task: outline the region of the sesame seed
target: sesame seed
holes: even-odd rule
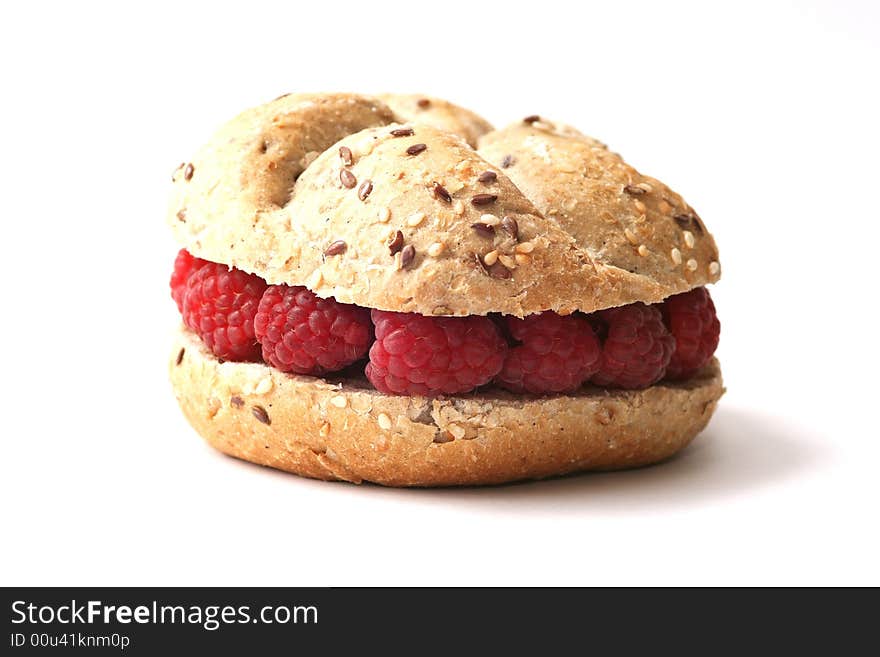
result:
[[[638,254],[643,257],[645,257],[650,253],[647,247],[643,244],[638,247]]]
[[[515,219],[508,216],[504,216],[501,221],[501,229],[508,233],[512,237],[515,239],[518,239],[519,232],[518,231],[518,224]]]
[[[435,242],[429,246],[427,252],[429,256],[434,257],[438,257],[444,252],[445,248],[445,244],[442,242]]]
[[[625,238],[632,244],[634,245],[638,243],[638,239],[634,233],[628,228],[625,228],[624,231]]]
[[[329,400],[332,405],[338,408],[345,408],[348,403],[346,397],[340,395],[336,395]]]
[[[530,256],[522,253],[515,253],[515,258],[516,262],[520,265],[524,265],[528,264],[531,260]]]
[[[642,201],[638,200],[637,199],[634,203],[634,205],[639,213],[643,213],[642,214],[646,212],[646,206]]]
[[[478,178],[479,183],[488,184],[495,182],[497,179],[497,173],[491,170],[487,170],[480,174]]]
[[[415,257],[416,252],[414,246],[410,244],[402,248],[401,255],[401,268],[405,268],[409,267],[412,263]]]
[[[523,122],[530,125],[536,122],[540,121],[540,116],[535,114],[536,115],[530,115],[524,118]]]
[[[260,422],[267,425],[271,425],[271,420],[265,408],[258,405],[252,406],[252,413],[255,418]]]
[[[392,256],[397,253],[403,248],[404,242],[404,238],[403,233],[399,230],[397,230],[394,235],[391,241],[387,245]]]
[[[509,154],[504,156],[501,163],[501,167],[505,169],[511,167],[515,162],[515,158]]]
[[[641,182],[636,185],[637,188],[641,189],[646,193],[650,193],[654,190],[653,189],[651,185],[645,182]]]
[[[184,178],[186,181],[190,181],[194,174],[194,166],[189,162],[184,169]]]
[[[347,169],[342,169],[339,176],[341,182],[343,186],[350,189],[355,187],[357,183],[356,177]]]
[[[334,256],[339,255],[345,252],[347,248],[346,242],[342,240],[337,240],[333,242],[325,249],[324,254],[326,256]]]
[[[394,137],[401,137],[410,136],[414,135],[414,130],[410,127],[403,128],[398,128],[391,131],[390,134]]]
[[[390,220],[391,214],[391,210],[387,207],[381,207],[378,213],[378,220],[382,223],[386,223]]]
[[[427,145],[423,143],[418,143],[420,144],[415,144],[410,146],[406,149],[406,153],[411,156],[417,155],[421,153],[427,149]]]
[[[691,271],[695,271],[697,269],[698,265],[697,261],[692,258],[687,261],[686,265],[687,269]]]
[[[459,425],[454,423],[447,424],[447,432],[456,439],[461,440],[466,434],[466,430]]]
[[[515,269],[517,264],[515,259],[513,256],[505,255],[499,255],[498,260],[506,267],[511,270]]]
[[[352,152],[350,148],[346,146],[341,146],[339,149],[339,154],[340,158],[345,166],[351,166],[353,163],[353,156]]]
[[[494,194],[478,194],[473,196],[471,200],[472,205],[477,206],[487,205],[493,203],[497,200],[498,196]]]
[[[373,184],[371,180],[365,180],[361,185],[358,190],[358,197],[361,201],[365,201],[372,191],[373,189]]]
[[[456,216],[460,216],[464,214],[465,208],[464,204],[461,200],[456,200],[453,204],[453,211]]]
[[[533,242],[525,242],[517,245],[514,249],[516,253],[527,254],[532,253],[535,246]]]
[[[492,250],[484,255],[483,260],[484,264],[488,266],[492,266],[497,262],[499,255],[496,250]]]
[[[646,190],[636,185],[628,184],[623,188],[625,193],[633,196],[637,196],[645,194]]]
[[[424,98],[419,98],[416,103],[419,108],[424,109],[431,107],[431,103],[430,99]]]
[[[709,274],[713,276],[717,275],[720,271],[720,264],[716,261],[711,261],[708,267]]]
[[[441,185],[435,183],[434,189],[434,193],[435,197],[444,201],[451,204],[452,198],[449,192]]]
[[[494,237],[495,233],[495,229],[493,225],[491,225],[481,222],[476,222],[470,225],[474,229],[483,237]]]
[[[695,239],[693,233],[687,230],[683,231],[683,238],[685,243],[688,248],[693,248],[695,243]]]
[[[312,290],[319,288],[322,282],[323,276],[321,270],[316,269],[310,277],[308,281],[307,287]]]
[[[392,425],[392,420],[388,415],[384,413],[380,413],[377,418],[377,421],[380,428],[387,431],[391,429]]]
[[[414,227],[420,225],[424,220],[426,216],[424,212],[416,212],[408,217],[407,222],[406,220],[407,225]]]
[[[676,265],[680,265],[682,261],[681,253],[678,248],[672,248],[670,253],[672,261]]]
[[[488,226],[496,226],[501,223],[501,220],[496,216],[492,214],[482,214],[480,218],[480,222]]]

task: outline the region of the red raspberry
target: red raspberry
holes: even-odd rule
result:
[[[186,283],[190,275],[208,261],[193,256],[185,249],[181,249],[178,253],[175,260],[173,272],[170,281],[171,295],[177,305],[179,311],[183,313],[183,300],[186,287]]]
[[[340,370],[365,356],[372,340],[372,326],[368,309],[340,303],[333,299],[322,299],[304,287],[281,285],[268,286],[262,297],[254,321],[256,337],[261,344],[263,357],[266,362],[283,371],[301,374],[320,375]]]
[[[574,392],[600,368],[601,348],[591,325],[583,316],[576,315],[562,316],[549,311],[522,319],[506,318],[506,324],[512,337],[523,344],[509,350],[502,370],[494,381],[505,388],[514,392],[528,392],[536,394]]]
[[[597,374],[593,376],[592,382],[598,386],[635,389],[647,387],[662,379],[674,350],[675,341],[664,325],[662,315],[657,308],[640,303],[601,311],[589,316],[603,343],[601,365]]]
[[[259,360],[260,348],[254,333],[253,319],[261,297],[267,286],[262,278],[222,264],[208,262],[190,275],[187,281],[183,307],[184,324],[197,333],[217,357],[228,360]]]
[[[366,375],[376,389],[384,393],[428,396],[465,393],[489,382],[501,369],[507,350],[507,345],[495,323],[487,317],[435,317],[374,310],[372,312],[376,338],[370,350],[370,361],[366,368]]]
[[[708,363],[717,348],[720,332],[720,323],[716,315],[715,306],[707,289],[702,287],[670,297],[660,305],[665,324],[675,339],[676,348],[667,368],[666,379],[687,379]]]

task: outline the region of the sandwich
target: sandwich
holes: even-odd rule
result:
[[[423,96],[332,94],[289,94],[246,111],[221,128],[203,148],[174,171],[167,223],[181,247],[174,263],[170,292],[183,319],[174,339],[169,368],[174,393],[188,422],[212,447],[237,458],[312,478],[394,486],[439,486],[493,484],[591,470],[631,468],[665,460],[684,448],[708,423],[724,390],[716,351],[720,327],[707,286],[720,278],[718,250],[702,219],[681,196],[656,179],[641,174],[603,144],[566,125],[535,114],[497,130],[475,113],[440,99]]]

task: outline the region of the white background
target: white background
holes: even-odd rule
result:
[[[880,218],[878,4],[873,2],[647,3],[334,2],[171,5],[5,3],[0,16],[0,189],[2,412],[0,583],[29,585],[640,584],[880,584],[877,508],[880,441],[875,409],[878,377],[875,266]],[[178,319],[166,285],[176,249],[163,222],[171,171],[237,111],[288,91],[411,91],[451,98],[501,125],[534,112],[568,122],[605,141],[637,167],[679,189],[707,222],[721,249],[724,279],[713,291],[723,324],[720,351],[728,390],[710,427],[681,457],[660,467],[487,489],[410,491],[314,482],[238,462],[210,451],[184,421],[165,378],[169,336]]]

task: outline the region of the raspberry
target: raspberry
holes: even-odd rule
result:
[[[260,348],[254,333],[253,319],[261,297],[266,288],[266,282],[258,276],[220,264],[208,262],[188,277],[183,303],[183,316],[185,325],[197,333],[217,357],[229,360],[259,360]]]
[[[185,249],[181,249],[178,253],[175,260],[173,272],[170,281],[171,295],[177,305],[179,311],[183,313],[183,302],[187,280],[192,273],[208,262],[199,258],[194,257]]]
[[[376,338],[370,350],[370,361],[366,368],[366,375],[376,389],[384,393],[432,396],[442,394],[455,394],[464,393],[489,382],[501,369],[507,350],[507,345],[495,323],[487,317],[431,317],[374,310],[372,312]]]
[[[333,299],[322,299],[304,287],[281,285],[268,286],[262,297],[254,321],[256,337],[262,346],[263,360],[283,371],[301,374],[320,375],[340,370],[363,357],[368,351],[372,338],[372,326],[368,309],[340,303]]]
[[[665,324],[675,339],[676,348],[667,368],[666,379],[682,379],[689,378],[709,362],[718,345],[720,332],[720,324],[717,318],[714,304],[708,291],[702,287],[666,299],[660,307]]]
[[[598,371],[601,357],[601,348],[590,323],[582,316],[576,315],[562,316],[549,311],[522,319],[506,318],[506,324],[512,337],[523,344],[510,349],[495,383],[513,392],[548,393],[573,392]]]
[[[603,343],[601,363],[598,373],[593,376],[592,382],[598,386],[636,389],[647,387],[659,381],[663,376],[674,350],[675,341],[664,325],[662,315],[657,308],[639,303],[602,311],[589,316]]]

